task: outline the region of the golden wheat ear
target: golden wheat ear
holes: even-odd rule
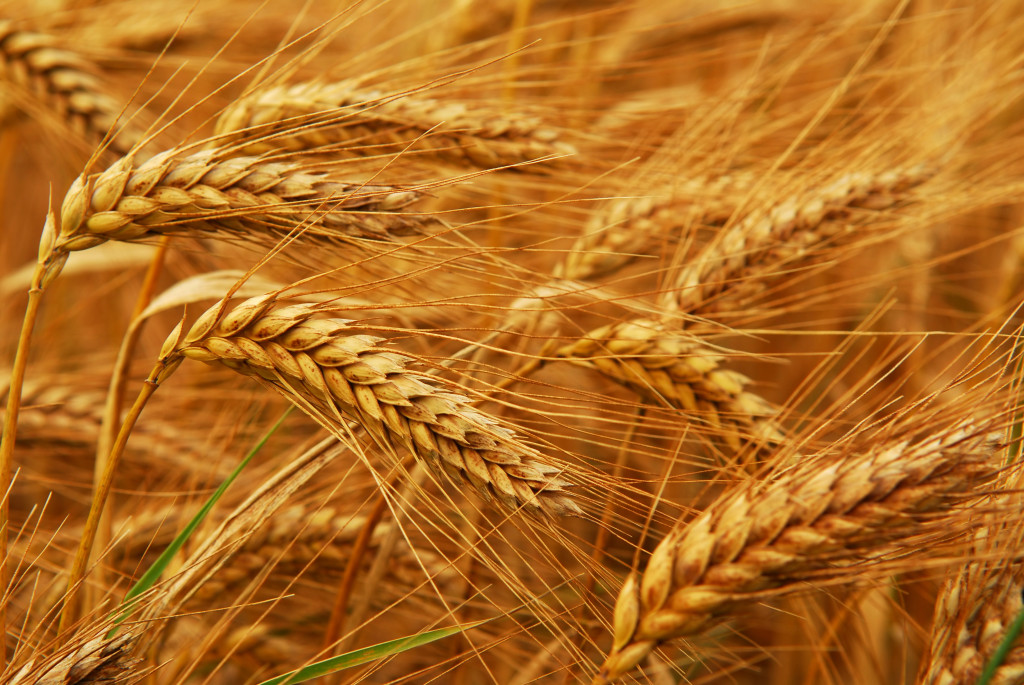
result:
[[[294,162],[271,162],[255,157],[234,157],[231,150],[193,152],[177,149],[163,152],[139,165],[128,155],[103,172],[77,178],[63,200],[53,251],[57,253],[86,249],[109,240],[134,241],[165,234],[234,238],[238,241],[271,245],[292,232],[299,233],[306,239],[335,244],[360,239],[378,240],[419,233],[436,224],[436,220],[400,212],[422,196],[414,189],[342,181]]]
[[[223,302],[208,310],[179,342],[167,342],[160,363],[170,368],[187,358],[225,366],[262,380],[341,436],[348,435],[342,419],[355,420],[388,453],[397,445],[410,451],[436,474],[470,487],[487,500],[515,510],[560,515],[582,513],[567,491],[570,485],[561,468],[521,442],[516,435],[493,418],[471,406],[470,401],[415,368],[413,360],[390,341],[372,334],[347,319],[321,318],[322,306],[279,302],[273,294],[250,299],[226,312]]]
[[[920,539],[928,526],[947,535],[967,521],[952,505],[983,497],[981,486],[994,478],[1001,468],[1001,446],[980,427],[967,422],[918,441],[885,441],[839,459],[827,456],[811,459],[765,483],[753,482],[728,493],[691,521],[675,528],[658,544],[641,576],[628,577],[615,606],[614,643],[596,682],[606,682],[626,674],[660,644],[674,638],[694,636],[752,603],[772,594],[799,589],[811,581],[860,576],[864,562],[881,554],[905,535]]]
[[[1,20],[0,25],[0,59],[2,63],[2,78],[22,89],[25,93],[38,100],[38,106],[24,102],[19,105],[30,116],[37,114],[37,107],[52,110],[75,133],[93,145],[104,141],[109,152],[117,156],[129,154],[143,138],[142,133],[129,123],[120,120],[122,107],[115,98],[107,92],[99,76],[99,68],[80,55],[59,45],[55,37],[20,29],[13,21]]]
[[[649,402],[682,410],[703,426],[711,436],[722,439],[731,450],[738,451],[747,440],[766,446],[780,445],[785,436],[777,418],[779,411],[766,400],[746,389],[751,379],[723,366],[724,354],[710,348],[692,333],[672,329],[657,321],[635,320],[594,329],[576,341],[557,349],[553,355],[575,364],[594,369],[606,377],[632,390]]]
[[[894,206],[906,198],[910,190],[928,180],[936,171],[931,167],[920,165],[909,168],[897,168],[878,173],[866,172],[845,173],[823,187],[809,189],[762,209],[752,211],[745,217],[724,229],[676,275],[675,288],[665,294],[665,306],[689,313],[707,313],[726,306],[722,298],[736,299],[757,291],[765,277],[770,275],[782,264],[802,255],[816,245],[850,232],[847,218],[858,210],[877,212]]]
[[[111,638],[104,635],[110,628],[109,624],[91,634],[77,633],[71,636],[67,645],[52,655],[45,657],[33,657],[8,679],[9,685],[87,685],[97,683],[129,682],[138,677],[137,665],[142,659],[133,655],[139,636],[129,630]]]
[[[534,160],[576,154],[576,148],[561,140],[558,129],[543,124],[538,118],[426,97],[416,94],[385,94],[378,90],[364,90],[352,81],[310,82],[262,89],[231,104],[217,121],[216,132],[229,140],[240,139],[242,148],[250,154],[284,150],[299,151],[332,145],[341,154],[379,154],[381,145],[389,145],[398,151],[413,142],[411,150],[418,158],[431,157],[458,164],[486,168],[515,165]],[[544,165],[526,165],[517,168],[529,171],[544,169]],[[338,145],[349,141],[356,143],[345,147]]]

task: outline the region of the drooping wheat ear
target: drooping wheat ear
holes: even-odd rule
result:
[[[853,228],[855,210],[877,211],[890,208],[905,199],[907,191],[928,179],[935,172],[923,165],[907,169],[895,169],[881,173],[853,172],[844,175],[823,188],[816,188],[790,198],[763,211],[757,211],[724,230],[681,270],[676,280],[676,289],[670,292],[666,304],[686,312],[711,311],[718,307],[721,295],[727,294],[732,298],[748,295],[762,286],[760,280],[772,275],[780,265],[798,258],[815,246]]]
[[[489,416],[473,408],[467,398],[438,386],[438,380],[411,369],[411,358],[386,345],[388,340],[363,333],[348,320],[315,318],[323,307],[306,304],[279,306],[272,294],[248,300],[225,314],[223,304],[208,310],[179,343],[170,338],[160,359],[169,369],[185,357],[228,366],[242,373],[261,378],[313,416],[336,425],[343,415],[357,421],[386,452],[396,444],[407,448],[436,474],[445,474],[458,484],[467,483],[487,500],[493,499],[510,508],[554,514],[582,513],[565,490],[570,484],[559,475],[561,471]]]
[[[92,631],[84,643],[77,647],[72,646],[79,636],[73,634],[68,641],[69,645],[53,655],[41,658],[34,656],[7,681],[8,685],[86,685],[98,683],[136,682],[141,674],[134,666],[142,659],[131,656],[139,635],[128,630],[109,639],[104,635],[110,628],[109,623],[99,631]]]
[[[767,593],[797,590],[809,581],[858,575],[857,565],[890,548],[892,543],[905,537],[923,535],[926,529],[948,535],[955,533],[959,519],[939,515],[958,500],[963,501],[998,473],[998,444],[969,423],[919,442],[885,442],[862,453],[839,459],[825,457],[803,462],[768,483],[754,483],[727,494],[686,525],[678,525],[655,549],[642,576],[629,575],[616,601],[613,647],[595,682],[607,682],[631,670],[659,644],[670,639],[695,635]],[[925,551],[927,543],[907,547]]]
[[[555,276],[572,280],[588,280],[613,274],[639,257],[652,255],[651,249],[664,241],[675,243],[679,241],[681,231],[697,223],[717,225],[723,224],[736,209],[735,197],[740,196],[754,184],[756,178],[751,174],[738,172],[713,178],[680,182],[655,194],[645,197],[615,199],[598,208],[562,263],[556,267]]]
[[[379,144],[406,144],[427,132],[412,148],[416,151],[430,150],[434,155],[459,163],[487,168],[515,164],[552,156],[570,155],[576,152],[573,146],[559,140],[560,132],[536,118],[484,109],[475,109],[461,103],[408,95],[363,90],[353,81],[336,82],[310,82],[264,89],[235,101],[219,118],[216,127],[217,134],[244,133],[245,129],[258,126],[260,139],[246,144],[245,150],[252,154],[273,150],[303,150],[353,140],[359,143],[345,150],[350,154],[379,153]],[[305,118],[310,127],[299,128],[295,125]],[[273,135],[288,128],[295,129],[293,133]],[[535,165],[525,165],[524,170],[534,169]]]
[[[70,251],[83,250],[109,240],[134,241],[164,234],[183,234],[198,237],[223,237],[251,243],[271,244],[302,225],[302,239],[347,243],[355,239],[383,240],[418,233],[437,223],[434,218],[398,212],[422,196],[413,189],[341,181],[293,162],[270,162],[254,157],[236,157],[226,148],[188,154],[181,150],[164,151],[138,166],[129,155],[102,172],[77,178],[66,194],[56,226],[48,226],[41,245],[41,259],[46,259],[47,277],[53,279]]]
[[[0,20],[0,58],[3,62],[3,78],[23,89],[45,107],[56,111],[75,132],[91,143],[97,143],[117,125],[116,130],[110,140],[110,150],[120,156],[128,153],[142,138],[141,133],[129,124],[117,121],[122,108],[113,97],[106,92],[98,75],[99,69],[79,54],[55,46],[56,41],[53,37],[18,29],[10,20]],[[13,102],[15,106],[26,108],[26,103]]]
[[[292,507],[281,512],[243,544],[226,564],[193,595],[192,602],[206,602],[215,597],[229,597],[232,590],[238,591],[273,564],[273,575],[292,580],[300,573],[321,578],[329,577],[336,581],[349,559],[353,545],[366,521],[366,516],[357,516],[328,507],[311,514],[306,507]],[[440,557],[429,550],[409,548],[404,538],[400,539],[402,549],[394,555],[390,571],[393,576],[401,576],[410,586],[422,582],[424,570],[440,583],[457,579],[457,572]],[[381,523],[375,527],[370,545],[375,548],[394,523]]]
[[[602,327],[557,350],[553,355],[595,370],[653,402],[690,412],[703,421],[734,450],[738,450],[745,438],[768,444],[779,444],[785,435],[776,420],[779,410],[766,400],[745,389],[751,379],[733,370],[722,368],[723,355],[715,352],[692,335],[649,320],[635,320]]]

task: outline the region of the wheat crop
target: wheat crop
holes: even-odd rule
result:
[[[105,0],[10,3],[0,15],[0,294],[0,396],[4,425],[0,449],[0,683],[210,683],[297,683],[509,683],[1024,685],[1020,483],[1024,227],[1024,4],[1011,1],[730,2],[334,0],[314,3],[178,0],[130,5]]]

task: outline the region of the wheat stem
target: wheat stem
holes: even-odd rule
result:
[[[99,478],[93,485],[93,495],[87,519],[82,532],[82,537],[71,568],[68,581],[68,588],[58,628],[58,634],[65,633],[81,614],[78,599],[79,587],[84,578],[100,523],[113,483],[118,464],[132,430],[148,401],[158,387],[158,379],[162,380],[167,370],[165,364],[159,364],[148,377],[133,406],[126,415],[117,437],[105,462],[104,469]]]

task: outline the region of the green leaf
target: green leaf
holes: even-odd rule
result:
[[[232,483],[255,456],[265,445],[269,439],[280,427],[295,407],[289,407],[272,427],[267,431],[239,464],[210,497],[203,506],[150,567],[127,592],[123,601],[120,614],[115,620],[115,626],[119,625],[133,613],[136,604],[135,599],[151,588],[157,583],[175,555],[179,551],[210,512]],[[111,639],[117,632],[116,626],[107,634],[107,639]]]
[[[286,674],[264,681],[259,685],[290,685],[395,655],[462,632],[494,619],[486,619],[469,624],[439,629],[382,643],[323,660]]]

